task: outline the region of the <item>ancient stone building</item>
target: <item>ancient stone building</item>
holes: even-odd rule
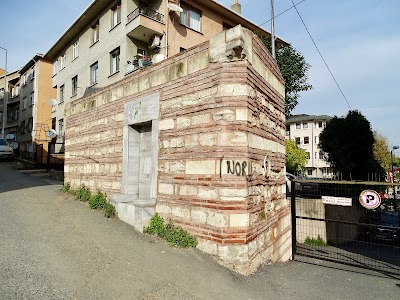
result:
[[[277,65],[256,35],[240,26],[214,36],[206,42],[150,67],[135,72],[100,91],[72,102],[67,108],[68,124],[66,131],[65,164],[65,179],[74,189],[83,185],[106,192],[117,209],[119,218],[141,231],[155,211],[198,237],[200,249],[218,257],[223,264],[228,265],[245,274],[252,272],[262,263],[289,260],[291,253],[290,207],[285,195],[285,149],[284,84]]]

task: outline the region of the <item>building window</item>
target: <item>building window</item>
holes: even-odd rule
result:
[[[307,169],[307,174],[308,176],[312,176],[312,169]]]
[[[297,145],[301,144],[300,143],[300,137],[296,137],[295,140]]]
[[[60,70],[64,69],[66,65],[66,53],[64,53],[61,57]]]
[[[27,107],[27,99],[25,96],[22,101],[22,110],[25,110]]]
[[[64,136],[64,123],[63,119],[60,119],[59,122],[59,134],[57,135],[61,136]]]
[[[20,93],[20,85],[16,85],[15,90],[15,94],[17,97]]]
[[[73,77],[72,80],[72,96],[76,96],[77,95],[78,83],[78,77],[77,75]]]
[[[98,81],[98,62],[94,63],[90,68],[91,72],[90,82],[92,86],[93,85],[97,83]]]
[[[26,73],[22,75],[24,76],[22,77],[23,79],[23,85],[26,85],[27,83],[27,74]]]
[[[119,47],[111,52],[110,53],[110,73],[111,75],[119,71],[120,57],[120,49]]]
[[[318,144],[318,136],[315,136],[315,144]]]
[[[309,137],[307,136],[305,137],[304,138],[304,144],[309,144]]]
[[[319,153],[319,159],[324,159],[324,154],[321,150]]]
[[[96,24],[92,26],[92,44],[96,43],[99,39],[99,22],[98,20]]]
[[[55,60],[53,64],[53,75],[56,75],[58,71],[58,60]]]
[[[75,59],[79,56],[79,40],[77,40],[73,45],[73,55],[72,59],[74,60]]]
[[[119,3],[113,8],[112,9],[112,28],[119,24],[121,21],[121,3]]]
[[[64,102],[65,94],[65,86],[63,85],[61,86],[60,87],[60,93],[59,100],[60,98],[60,103],[63,103]]]
[[[303,125],[303,129],[307,129],[308,127],[308,123],[304,122]]]
[[[318,127],[321,128],[323,127],[323,122],[321,121],[319,122],[318,123]]]
[[[35,77],[35,68],[34,66],[31,70],[31,79],[32,81]]]
[[[182,4],[182,8],[183,10],[180,14],[180,24],[181,24],[194,30],[200,32],[201,30],[201,25],[200,27],[201,21],[201,16],[200,12],[194,9],[189,7]]]
[[[54,118],[56,117],[52,118],[52,129],[55,130],[56,128],[56,118]]]
[[[25,125],[25,120],[21,122],[20,129],[20,133],[23,134],[24,134],[26,130]]]
[[[34,98],[34,93],[33,91],[30,95],[30,100],[29,104],[30,106],[34,105],[34,101],[35,103]]]
[[[296,129],[301,129],[301,123],[296,123]]]

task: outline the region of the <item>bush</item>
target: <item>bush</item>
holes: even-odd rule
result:
[[[183,248],[192,247],[196,247],[198,243],[195,237],[180,227],[178,226],[174,226],[171,222],[165,226],[164,221],[157,213],[150,219],[150,223],[148,227],[144,229],[144,232],[153,235],[157,235],[165,240],[168,244]]]
[[[104,216],[108,218],[114,217],[116,215],[116,211],[114,206],[110,203],[109,202],[105,202],[103,209],[104,213]]]
[[[304,242],[305,245],[318,246],[327,246],[326,242],[318,235],[318,237],[316,240],[315,238],[311,238],[307,236]]]
[[[65,184],[64,183],[61,189],[61,191],[65,193],[69,193],[71,192],[71,188],[69,183]]]
[[[89,200],[89,207],[92,209],[103,209],[107,201],[106,200],[106,194],[104,194],[100,191],[98,190],[96,194],[91,196]]]
[[[75,193],[76,198],[81,201],[89,201],[89,200],[91,197],[91,192],[89,188],[83,186],[79,188]]]
[[[164,222],[164,221],[158,213],[157,213],[150,219],[150,223],[148,227],[144,229],[144,232],[149,234],[156,235],[160,236],[161,238],[164,234],[165,227]]]

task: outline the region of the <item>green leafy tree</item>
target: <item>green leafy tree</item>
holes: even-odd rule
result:
[[[373,133],[371,129],[370,123],[358,110],[348,111],[347,117],[339,117],[335,116],[326,126],[320,135],[320,147],[328,156],[328,160],[333,166],[336,171],[341,173],[343,179],[350,180],[367,180],[371,174],[379,175],[383,178],[385,174],[384,170],[374,156],[373,147],[375,141]]]
[[[284,45],[277,42],[275,49],[276,55],[276,60],[282,75],[285,81],[285,114],[287,117],[291,115],[292,110],[297,106],[300,94],[298,93],[312,89],[312,85],[308,83],[308,72],[311,66],[306,61],[303,55],[289,44]],[[271,53],[271,42],[270,38],[266,38],[258,34],[261,39]]]
[[[386,170],[390,168],[391,164],[391,159],[390,152],[387,140],[386,138],[376,132],[374,132],[374,139],[373,150],[374,156],[377,162]]]
[[[297,147],[295,141],[289,139],[285,141],[286,151],[286,168],[287,172],[297,174],[297,173],[301,173],[304,169],[308,159],[308,155],[306,151]]]

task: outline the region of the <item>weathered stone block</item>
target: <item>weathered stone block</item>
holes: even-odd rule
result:
[[[205,211],[194,209],[192,209],[191,214],[192,220],[197,223],[205,224],[207,220],[207,213]]]
[[[211,175],[215,174],[215,161],[213,160],[204,160],[200,161],[186,161],[186,174],[198,174],[207,175],[207,174]]]
[[[194,196],[197,195],[197,187],[193,186],[189,186],[181,185],[179,189],[180,189],[179,192],[180,195],[190,196]]]
[[[209,212],[208,213],[207,220],[207,224],[210,224],[208,225],[221,228],[225,227],[228,227],[228,216],[224,214],[216,212],[211,212],[213,211]]]
[[[213,114],[213,120],[216,121],[222,121],[220,120],[226,121],[230,121],[230,122],[235,120],[235,113],[234,111],[229,109],[224,109],[226,110],[220,110]]]
[[[178,118],[177,119],[177,128],[179,129],[183,129],[189,127],[191,124],[191,118],[184,117],[180,117]]]
[[[159,193],[168,195],[172,195],[174,192],[174,188],[173,184],[161,183],[159,183]]]
[[[175,121],[172,119],[167,119],[159,121],[158,128],[160,131],[174,129],[175,127]]]
[[[218,197],[218,194],[216,190],[207,188],[199,188],[198,194],[199,198],[204,199],[210,200],[215,199]]]
[[[170,165],[170,172],[173,174],[183,174],[185,170],[185,166],[184,165],[182,162],[172,162]]]
[[[249,214],[247,213],[243,213],[245,214],[230,214],[230,227],[248,227],[249,225]]]
[[[176,216],[181,218],[188,219],[190,218],[190,213],[189,209],[181,207],[173,207],[172,210],[172,214]]]
[[[229,245],[227,246],[219,246],[218,253],[221,258],[226,260],[229,261],[233,261],[244,262],[248,260],[248,255],[249,257],[248,250],[248,245]]]

